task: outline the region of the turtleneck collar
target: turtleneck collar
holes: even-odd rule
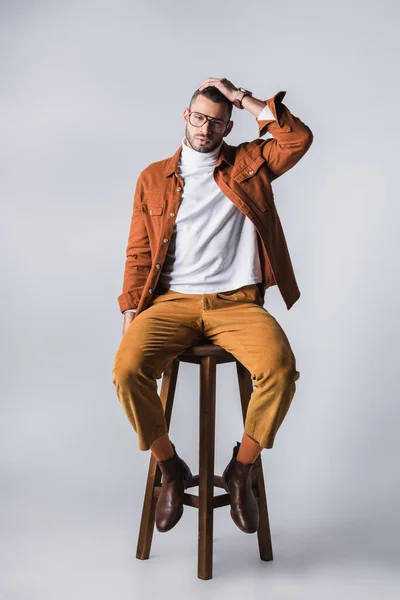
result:
[[[223,143],[223,139],[221,142],[215,149],[209,152],[200,152],[194,149],[185,143],[187,138],[183,137],[182,142],[182,151],[180,157],[180,164],[187,166],[209,166],[214,165],[217,161]]]

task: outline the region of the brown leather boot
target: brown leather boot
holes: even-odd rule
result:
[[[174,455],[168,459],[163,461],[157,461],[162,473],[162,488],[157,502],[155,514],[156,528],[161,532],[166,532],[173,528],[179,521],[183,513],[183,499],[184,491],[193,476],[188,465],[177,455],[174,444],[171,442],[174,451]]]
[[[245,464],[235,459],[240,447],[240,441],[233,449],[233,455],[222,475],[222,482],[226,491],[229,492],[231,499],[231,508],[230,513],[233,520],[237,527],[246,533],[253,533],[257,531],[259,524],[259,511],[258,504],[253,491],[251,474],[254,463]]]

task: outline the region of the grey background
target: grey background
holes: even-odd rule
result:
[[[124,599],[162,594],[169,598],[200,597],[211,588],[223,597],[266,596],[272,599],[397,597],[399,591],[398,346],[398,182],[398,42],[399,8],[395,2],[250,2],[114,2],[1,2],[1,146],[2,244],[1,555],[0,600]],[[233,523],[226,508],[215,512],[214,578],[208,582],[197,580],[197,511],[186,508],[180,524],[166,535],[155,532],[150,561],[138,561],[135,555],[149,454],[138,450],[137,439],[118,402],[110,373],[121,336],[122,318],[118,306],[134,187],[138,174],[148,163],[173,155],[184,134],[182,114],[194,90],[208,77],[225,77],[264,100],[286,89],[285,104],[314,131],[314,144],[299,164],[274,183],[276,200],[302,296],[289,312],[276,287],[267,290],[265,307],[280,321],[293,347],[301,374],[293,404],[276,438],[275,447],[262,453],[275,559],[271,564],[259,561],[256,536],[244,535]],[[182,366],[170,434],[180,453],[196,471],[198,431],[197,366]],[[242,433],[237,383],[233,364],[218,368],[216,470],[222,471]],[[235,144],[258,137],[257,124],[249,112],[233,110],[234,128],[226,141]]]

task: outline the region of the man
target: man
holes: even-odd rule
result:
[[[123,337],[115,359],[113,379],[119,401],[139,438],[139,449],[152,451],[162,471],[162,489],[156,507],[156,526],[159,531],[170,531],[183,514],[183,494],[193,474],[170,440],[156,382],[169,362],[204,336],[232,353],[250,372],[254,383],[241,442],[237,443],[222,476],[224,487],[231,495],[231,516],[236,525],[246,533],[256,532],[259,523],[258,506],[250,485],[252,466],[263,448],[272,448],[275,436],[290,406],[300,374],[287,337],[275,318],[263,307],[265,290],[277,284],[289,310],[300,295],[281,224],[275,206],[271,182],[296,164],[309,148],[313,139],[312,131],[281,102],[286,93],[282,91],[265,101],[256,99],[249,90],[238,88],[225,78],[209,78],[196,90],[183,114],[185,137],[172,157],[152,163],[141,172],[136,185],[126,259],[122,294],[118,298],[120,309],[124,314]],[[230,146],[223,140],[233,128],[232,107],[248,111],[258,120],[259,137],[270,131],[272,137]]]

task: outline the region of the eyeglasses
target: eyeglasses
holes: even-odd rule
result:
[[[193,126],[197,127],[201,127],[207,120],[210,121],[210,126],[214,131],[219,133],[223,132],[230,121],[226,122],[221,120],[210,117],[198,112],[189,112],[189,121]]]

